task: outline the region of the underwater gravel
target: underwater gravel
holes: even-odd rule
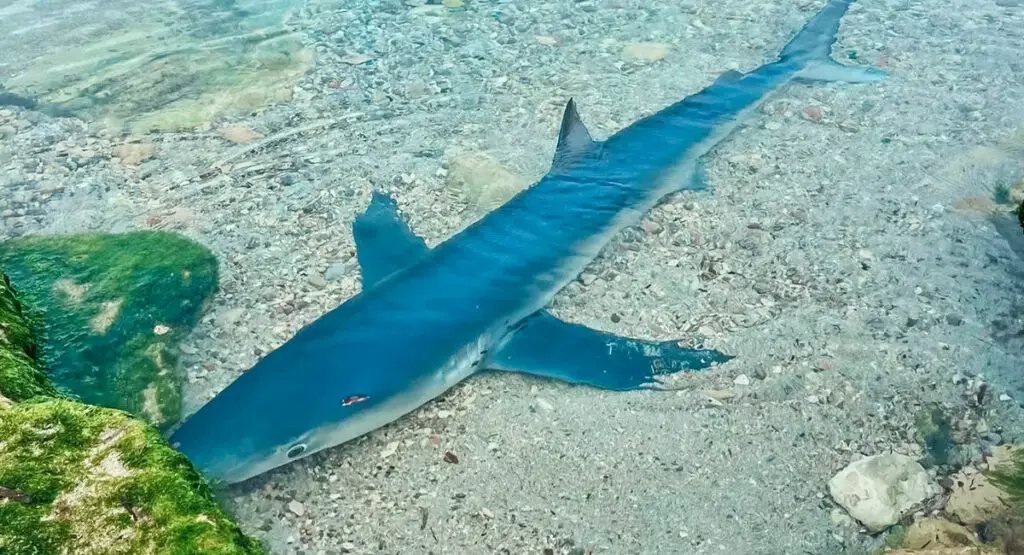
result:
[[[231,489],[229,503],[245,530],[269,541],[275,553],[863,553],[877,541],[831,518],[826,481],[856,456],[891,452],[920,455],[913,422],[920,409],[935,402],[969,428],[982,419],[1002,442],[1024,441],[1020,260],[985,218],[956,206],[1024,173],[1020,130],[1024,124],[1024,7],[1004,3],[860,0],[845,19],[834,57],[887,66],[893,75],[880,85],[791,86],[778,94],[710,158],[709,192],[677,194],[614,240],[596,262],[553,302],[556,315],[608,331],[654,339],[695,338],[738,357],[727,365],[681,380],[679,392],[610,393],[515,375],[477,375],[396,424]],[[264,149],[226,141],[215,130],[144,137],[156,153],[135,168],[113,157],[124,140],[92,124],[0,107],[0,160],[5,194],[0,200],[0,235],[168,227],[208,244],[222,262],[221,292],[191,341],[184,345],[190,412],[304,325],[360,290],[350,226],[374,187],[393,193],[415,229],[433,246],[480,215],[445,179],[454,152],[481,152],[531,181],[547,171],[563,104],[572,95],[597,139],[704,86],[725,69],[749,70],[772,56],[821,3],[558,1],[535,5],[525,2],[467,2],[463,9],[398,2],[308,2],[291,20],[319,55],[311,72],[295,87],[294,101],[238,122],[272,139]],[[643,64],[623,57],[624,48],[640,41],[664,44],[664,59]],[[992,390],[979,406],[962,377],[981,374]],[[986,446],[967,432],[976,454]]]

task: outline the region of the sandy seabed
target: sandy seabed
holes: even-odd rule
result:
[[[1014,1],[860,0],[844,20],[834,57],[847,62],[884,66],[892,75],[881,84],[786,86],[709,158],[707,192],[676,194],[614,240],[595,263],[552,304],[555,315],[604,330],[648,339],[695,338],[738,357],[726,365],[683,379],[680,391],[613,393],[510,374],[477,375],[395,424],[230,489],[228,503],[246,530],[269,541],[275,553],[863,553],[875,540],[832,518],[826,480],[858,456],[890,452],[921,455],[913,421],[923,407],[939,404],[963,432],[965,452],[980,454],[994,443],[1024,441],[1020,258],[984,214],[984,197],[1024,176],[1024,4]],[[572,97],[598,140],[704,86],[725,69],[749,70],[772,58],[821,2],[643,2],[637,1],[469,2],[459,9],[396,2],[310,1],[289,13],[283,25],[316,54],[310,70],[294,83],[291,99],[232,122],[264,137],[242,144],[224,139],[221,119],[204,129],[127,138],[108,126],[16,108],[0,113],[0,235],[174,228],[208,245],[222,261],[222,292],[184,350],[190,412],[303,326],[360,290],[350,227],[374,188],[393,193],[416,231],[433,246],[483,214],[479,192],[451,185],[465,156],[486,156],[529,184],[547,171],[564,102]],[[115,156],[126,140],[156,145],[151,157],[134,166]],[[970,405],[962,376],[981,376],[992,391],[981,407]],[[7,51],[0,40],[0,74],[22,72],[26,45]]]

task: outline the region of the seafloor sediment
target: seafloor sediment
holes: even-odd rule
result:
[[[247,531],[269,540],[276,553],[398,552],[471,553],[595,552],[614,553],[860,553],[873,541],[831,516],[826,481],[855,457],[888,452],[921,455],[914,421],[924,408],[938,404],[950,417],[969,459],[996,443],[1024,441],[1020,259],[984,216],[995,188],[1021,179],[1022,169],[1024,6],[1014,0],[967,2],[860,0],[844,20],[834,57],[889,69],[888,81],[864,85],[787,86],[709,158],[709,192],[678,194],[614,240],[594,264],[553,302],[556,315],[604,330],[649,338],[698,337],[738,358],[719,369],[686,379],[678,392],[609,393],[514,375],[480,375],[391,426],[233,489],[231,503]],[[285,101],[233,122],[243,127],[129,137],[98,122],[61,119],[18,108],[0,111],[0,156],[5,195],[0,200],[0,235],[156,227],[176,229],[210,247],[221,260],[221,290],[210,313],[183,348],[191,411],[302,326],[360,290],[349,225],[376,188],[393,193],[417,232],[434,245],[481,215],[480,198],[499,199],[521,181],[478,160],[483,153],[529,183],[547,171],[562,106],[571,95],[597,139],[704,86],[725,69],[747,70],[772,57],[820,2],[564,2],[467,2],[460,8],[397,2],[307,2],[288,22],[317,57]],[[966,388],[980,378],[990,386],[980,406]],[[505,189],[480,193],[492,180],[464,178],[465,172],[495,178]]]

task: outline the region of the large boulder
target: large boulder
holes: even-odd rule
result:
[[[5,276],[0,273],[0,554],[144,554],[187,553],[223,555],[266,554],[264,546],[245,535],[215,501],[208,485],[183,455],[172,449],[155,428],[120,410],[87,405],[59,394],[47,380],[34,357],[37,350],[24,315]]]
[[[34,317],[44,325],[32,327],[43,334],[44,343],[40,356],[55,385],[86,403],[125,410],[157,426],[166,428],[179,420],[181,408],[181,376],[177,369],[176,346],[197,322],[206,301],[217,288],[218,270],[216,258],[204,247],[174,233],[146,231],[121,234],[98,234],[28,237],[0,243],[0,269],[7,273]]]

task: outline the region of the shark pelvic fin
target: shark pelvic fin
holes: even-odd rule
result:
[[[559,320],[545,311],[540,311],[527,319],[524,326],[513,334],[507,343],[490,356],[485,363],[486,369],[518,372],[611,390],[623,391],[644,388],[665,388],[657,377],[676,372],[702,370],[716,363],[723,363],[734,358],[714,350],[699,350],[680,347],[675,341],[654,342],[622,337]]]
[[[353,232],[356,245],[357,257],[362,272],[363,288],[367,289],[392,274],[420,260],[429,250],[423,239],[415,235],[398,212],[397,203],[389,196],[375,191],[367,208],[353,223]]]
[[[554,158],[552,166],[552,170],[557,172],[559,169],[567,167],[577,161],[596,144],[591,135],[579,116],[574,100],[570,99],[567,103],[564,111]]]

